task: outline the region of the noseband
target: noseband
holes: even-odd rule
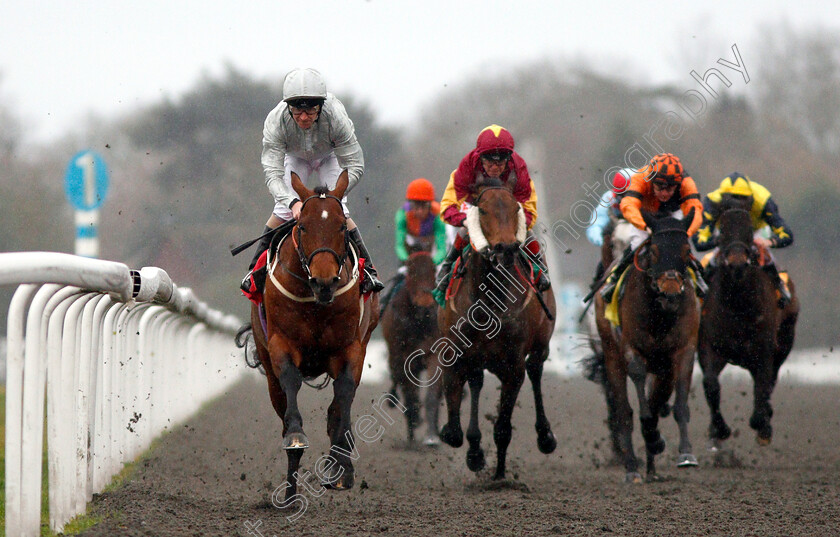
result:
[[[303,281],[313,280],[310,268],[311,262],[315,255],[325,252],[331,254],[337,262],[339,267],[338,277],[340,277],[345,265],[350,249],[346,223],[344,225],[342,231],[344,238],[344,254],[340,255],[330,248],[322,247],[316,249],[307,256],[302,247],[301,242],[301,232],[300,223],[296,224],[292,234],[294,248],[299,257],[300,263],[308,279],[305,279],[289,271],[293,276]],[[327,194],[316,194],[305,199],[301,206],[301,212],[310,200],[315,199],[333,199],[339,204],[343,211],[342,201],[335,196]]]
[[[680,295],[685,291],[685,271],[681,272],[674,269],[664,271],[658,275],[654,272],[653,268],[643,269],[639,266],[638,258],[642,248],[640,247],[637,251],[634,257],[634,265],[636,269],[645,273],[651,280],[650,286],[657,295],[664,295],[657,281],[659,276],[663,276],[668,280],[673,280],[679,282],[680,286]],[[653,233],[652,236],[659,236],[672,233],[679,233],[685,235],[686,231],[679,229],[672,229],[668,230],[664,230]],[[647,242],[652,242],[649,238]]]

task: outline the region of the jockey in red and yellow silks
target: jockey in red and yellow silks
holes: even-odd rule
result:
[[[528,232],[525,247],[536,259],[541,268],[536,284],[538,290],[544,291],[551,287],[545,268],[546,267],[538,241],[534,239],[530,231],[537,219],[537,196],[526,163],[519,154],[514,151],[514,139],[508,130],[495,124],[483,129],[478,135],[475,148],[463,157],[457,169],[452,172],[441,202],[441,218],[450,225],[461,228],[440,269],[437,291],[438,296],[442,296],[448,286],[451,266],[468,243],[466,230],[463,226],[467,210],[474,200],[473,186],[485,179],[497,179],[512,191],[515,198],[523,208]]]

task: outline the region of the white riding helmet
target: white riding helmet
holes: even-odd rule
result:
[[[298,68],[289,72],[284,79],[283,90],[283,101],[288,102],[292,100],[309,99],[324,100],[327,96],[326,85],[322,76],[317,70],[310,68]]]

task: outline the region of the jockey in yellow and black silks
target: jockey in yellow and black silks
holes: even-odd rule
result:
[[[722,181],[719,188],[709,193],[703,200],[703,221],[697,234],[692,238],[697,251],[711,250],[717,247],[717,222],[722,212],[720,203],[728,196],[744,199],[751,199],[750,212],[753,228],[755,232],[754,241],[757,248],[765,255],[761,256],[765,261],[763,268],[773,279],[780,293],[780,304],[783,308],[790,299],[790,294],[785,283],[780,277],[773,257],[769,250],[771,248],[783,248],[793,243],[793,232],[780,215],[779,210],[768,189],[741,173],[735,171]],[[762,237],[761,232],[768,227],[771,235],[769,239]],[[715,263],[714,255],[710,262],[712,268]]]

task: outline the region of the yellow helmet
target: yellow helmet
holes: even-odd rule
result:
[[[738,172],[734,172],[724,179],[721,184],[719,189],[722,194],[728,194],[742,196],[752,196],[753,194],[749,177]]]

